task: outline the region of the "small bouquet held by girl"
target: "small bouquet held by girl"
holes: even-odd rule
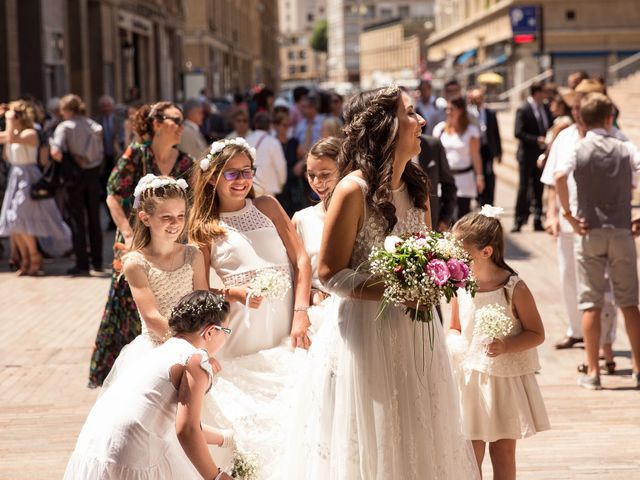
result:
[[[425,232],[421,231],[401,236],[389,236],[385,239],[384,248],[374,249],[370,255],[370,269],[373,274],[381,277],[385,284],[385,290],[382,301],[382,309],[391,304],[406,307],[405,311],[414,320],[430,323],[433,319],[433,307],[437,306],[443,296],[449,302],[456,294],[458,288],[463,289],[473,295],[476,287],[470,268],[470,258],[459,241],[449,234],[432,231]]]

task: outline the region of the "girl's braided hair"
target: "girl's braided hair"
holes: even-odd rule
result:
[[[225,301],[223,297],[206,290],[196,290],[182,297],[172,311],[169,321],[169,325],[174,334],[197,332],[211,325],[221,325],[229,313],[229,303]]]

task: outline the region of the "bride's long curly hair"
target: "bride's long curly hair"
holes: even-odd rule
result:
[[[367,205],[387,220],[386,234],[390,234],[397,222],[395,207],[392,202],[392,194],[391,183],[394,157],[398,138],[398,125],[397,110],[402,91],[400,88],[393,86],[360,93],[351,99],[345,110],[345,132],[346,136],[341,149],[340,178],[355,170],[361,170],[364,178],[369,186],[366,197]],[[401,177],[415,206],[423,210],[427,209],[429,183],[427,177],[420,167],[409,161],[406,166]]]

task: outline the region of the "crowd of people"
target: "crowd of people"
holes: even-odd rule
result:
[[[264,87],[249,99],[238,94],[226,112],[217,112],[205,94],[180,105],[170,102],[129,105],[126,118],[117,116],[111,97],[100,98],[100,113],[91,120],[80,97],[67,95],[51,107],[46,121],[31,102],[18,101],[2,107],[5,127],[0,139],[11,167],[0,218],[0,235],[11,236],[10,260],[20,275],[42,275],[41,255],[74,254],[70,276],[103,270],[101,206],[105,202],[116,235],[111,283],[90,366],[89,387],[105,390],[86,422],[67,470],[67,479],[150,474],[180,478],[230,478],[221,468],[234,444],[261,457],[261,479],[290,475],[296,478],[478,478],[487,443],[496,478],[516,479],[515,441],[551,428],[534,374],[540,369],[535,348],[544,341],[544,328],[531,291],[505,261],[504,233],[498,210],[490,207],[495,197],[494,164],[503,158],[496,112],[486,106],[482,87],[463,88],[455,79],[445,83],[442,98],[435,96],[429,80],[422,80],[416,92],[390,87],[354,95],[344,107],[341,95],[294,88],[291,104]],[[616,111],[600,81],[578,73],[566,88],[535,83],[515,116],[520,178],[512,233],[518,233],[533,214],[534,229],[557,236],[560,271],[570,328],[558,349],[584,342],[586,357],[578,384],[587,389],[601,389],[599,355],[604,354],[606,371],[614,372],[615,303],[623,312],[630,341],[635,385],[640,389],[640,319],[634,236],[640,225],[630,219],[633,175],[640,171],[640,154],[614,126]],[[382,246],[387,235],[428,229],[453,232],[471,257],[479,292],[454,301],[449,337],[466,343],[464,351],[447,350],[442,322],[435,321],[429,370],[415,368],[420,338],[403,307],[377,308],[385,287],[367,273],[366,261],[373,248]],[[484,345],[473,329],[477,310],[494,303],[503,307],[515,326],[509,335]],[[255,292],[254,282],[265,275],[282,288],[270,298]],[[543,187],[550,187],[544,218]],[[303,363],[295,351],[308,350]],[[205,444],[217,445],[211,458]]]

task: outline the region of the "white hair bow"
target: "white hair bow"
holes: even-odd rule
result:
[[[499,219],[504,212],[504,208],[500,207],[493,206],[488,204],[484,204],[478,214],[485,216],[489,218],[494,218]]]
[[[184,191],[188,188],[188,184],[184,179],[164,178],[160,178],[153,174],[147,174],[139,181],[134,191],[134,201],[133,208],[138,208],[139,206],[141,196],[144,190],[151,188],[153,189],[169,185],[174,185],[180,188]]]

